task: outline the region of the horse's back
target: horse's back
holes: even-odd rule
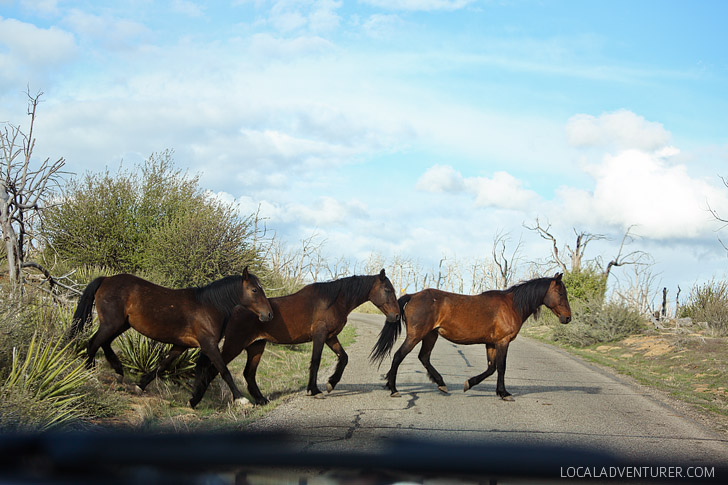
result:
[[[494,343],[499,340],[515,336],[513,330],[514,313],[507,294],[501,291],[491,291],[478,295],[466,295],[434,289],[426,289],[412,295],[405,310],[408,328],[410,324],[422,327],[421,332],[435,330],[443,337],[456,343],[466,344],[479,343]]]

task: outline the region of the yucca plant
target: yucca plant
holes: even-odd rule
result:
[[[12,402],[14,407],[9,416],[1,417],[0,421],[5,428],[46,430],[58,427],[80,418],[79,401],[84,397],[80,390],[83,385],[92,375],[69,349],[70,345],[61,346],[63,338],[58,337],[42,346],[38,341],[37,334],[33,334],[23,361],[18,350],[14,347],[10,372],[2,388],[2,401],[8,405]]]
[[[126,333],[117,339],[120,359],[126,371],[136,375],[143,375],[157,368],[160,362],[164,359],[171,349],[172,345],[159,342],[146,337],[135,331]],[[192,376],[198,355],[200,349],[191,349],[184,352],[173,361],[158,377],[164,379],[180,382]]]

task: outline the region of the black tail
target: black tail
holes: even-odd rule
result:
[[[71,338],[75,337],[85,326],[92,318],[92,311],[95,298],[95,294],[103,281],[106,277],[98,277],[91,282],[85,289],[79,300],[79,302],[72,319],[72,324],[68,335]]]
[[[410,300],[412,295],[406,294],[398,299],[400,314],[400,319],[393,322],[386,322],[380,333],[378,340],[370,354],[370,361],[380,366],[385,357],[389,355],[401,331],[403,323],[406,323],[405,316],[404,307]]]

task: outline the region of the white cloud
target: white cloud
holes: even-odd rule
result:
[[[715,227],[713,218],[707,210],[708,206],[723,210],[728,210],[728,190],[713,181],[691,177],[685,165],[670,163],[669,159],[635,149],[623,151],[615,155],[605,155],[601,164],[590,167],[589,171],[594,178],[595,186],[592,192],[570,188],[561,188],[559,194],[569,217],[584,224],[598,222],[623,229],[633,225],[637,226],[635,231],[645,237],[656,239],[690,239],[710,236]]]
[[[431,192],[459,192],[465,189],[465,185],[464,180],[461,174],[449,165],[434,165],[427,170],[418,180],[416,186],[417,189]]]
[[[305,204],[296,202],[288,203],[275,202],[255,199],[249,196],[241,196],[237,201],[241,214],[247,215],[259,211],[260,217],[267,219],[268,223],[274,225],[294,223],[298,226],[306,226],[314,228],[323,228],[346,225],[353,220],[360,221],[368,218],[369,208],[364,202],[355,199],[344,202],[329,196],[321,196],[316,198],[310,203]],[[218,199],[227,202],[235,199],[229,194],[223,192],[215,195]]]
[[[452,11],[461,9],[471,4],[475,0],[363,0],[363,2],[372,6],[378,7],[390,10],[419,11]]]
[[[76,54],[76,46],[73,34],[56,27],[51,27],[47,29],[36,27],[35,25],[19,21],[15,19],[7,19],[0,17],[0,46],[4,46],[8,53],[15,62],[29,65],[36,69],[46,65],[56,65],[61,64]]]
[[[507,209],[525,209],[532,203],[538,200],[539,196],[534,192],[525,188],[522,181],[503,171],[498,171],[494,173],[492,178],[484,177],[464,177],[452,167],[447,165],[433,165],[417,181],[416,188],[423,191],[434,192],[459,193],[464,192],[475,196],[474,205],[478,207],[491,207]]]
[[[591,147],[622,150],[635,149],[653,151],[663,148],[669,144],[671,137],[670,133],[660,123],[650,122],[628,110],[618,110],[595,117],[591,115],[581,114],[571,117],[567,123],[566,130],[569,143],[576,147]]]
[[[541,199],[536,193],[525,188],[522,181],[503,171],[494,172],[493,178],[481,177],[476,177],[465,180],[466,187],[476,195],[475,205],[481,207],[492,207],[508,209],[518,209],[525,210],[533,203]]]
[[[398,28],[401,27],[403,23],[401,18],[395,14],[373,14],[362,23],[362,27],[365,33],[370,37],[378,39],[387,38],[397,31]]]
[[[134,48],[142,41],[150,37],[152,33],[145,25],[134,21],[108,16],[101,16],[85,12],[74,8],[65,17],[63,21],[67,25],[82,38],[88,38],[91,42],[99,43],[109,49],[116,50],[125,50]]]

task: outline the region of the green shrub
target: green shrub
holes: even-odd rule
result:
[[[592,268],[583,269],[578,272],[569,272],[564,274],[563,281],[567,289],[568,295],[570,302],[579,301],[595,301],[593,300],[603,301],[606,291],[606,276],[601,272]]]
[[[598,297],[585,301],[577,301],[572,304],[572,322],[563,326],[557,323],[553,324],[553,339],[577,347],[582,347],[594,344],[614,341],[633,334],[641,333],[645,327],[645,320],[637,310],[620,301],[612,301],[603,303]]]
[[[127,272],[148,274],[156,283],[168,286],[198,286],[231,274],[241,273],[245,265],[253,265],[253,270],[262,268],[261,259],[252,246],[255,235],[255,217],[239,217],[235,205],[222,203],[200,188],[198,177],[189,177],[173,167],[171,151],[151,156],[143,165],[133,172],[121,170],[117,173],[87,174],[82,180],[72,179],[67,184],[65,197],[45,213],[43,230],[50,243],[47,249],[73,267],[105,267],[116,273]]]
[[[680,317],[689,317],[696,322],[706,322],[709,328],[717,335],[728,335],[728,283],[725,281],[717,281],[713,280],[707,283],[693,287],[686,303],[680,308]]]
[[[143,375],[157,368],[162,359],[166,357],[173,346],[159,342],[148,338],[135,331],[128,331],[116,340],[119,351],[119,357],[126,371],[134,375]],[[157,378],[168,379],[178,383],[193,376],[199,349],[188,349],[175,359]]]

